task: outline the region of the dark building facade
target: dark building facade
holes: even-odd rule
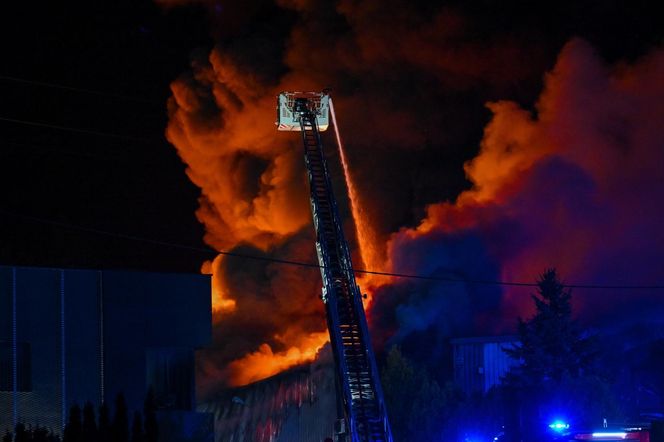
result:
[[[211,335],[210,279],[203,275],[33,268],[0,266],[0,432],[12,427],[18,422],[49,427],[59,434],[64,425],[69,408],[76,403],[82,406],[88,400],[97,406],[104,401],[111,406],[119,392],[125,396],[130,411],[141,411],[147,390],[153,387],[161,419],[187,423],[181,430],[190,434],[204,432],[206,417],[195,412],[194,381],[194,350],[209,343]]]
[[[509,348],[519,342],[517,336],[493,336],[491,337],[477,337],[452,339],[454,370],[454,380],[462,389],[466,395],[485,394],[493,387],[501,383],[502,379],[513,366],[517,365],[517,361],[510,358],[502,349]]]

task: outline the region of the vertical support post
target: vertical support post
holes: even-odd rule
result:
[[[18,342],[17,341],[17,274],[16,267],[12,267],[12,348],[12,394],[13,428],[15,428],[18,422],[18,405],[17,401],[18,385],[18,363],[17,358],[18,354],[17,347]]]
[[[105,401],[105,352],[104,345],[105,341],[104,332],[104,300],[103,277],[103,273],[100,269],[98,272],[98,298],[99,336],[99,358],[100,388],[99,395],[100,393],[99,403],[101,406]]]
[[[61,360],[61,425],[63,432],[65,427],[67,415],[66,411],[66,348],[65,299],[65,275],[64,270],[60,270],[59,286],[60,298],[60,330],[61,350],[60,354]]]

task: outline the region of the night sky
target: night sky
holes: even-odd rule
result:
[[[64,8],[47,2],[40,7],[15,3],[2,14],[3,58],[0,82],[2,118],[100,132],[107,136],[1,121],[2,141],[2,243],[0,261],[7,264],[98,267],[119,267],[190,271],[197,269],[200,256],[175,249],[82,233],[29,220],[9,214],[34,216],[41,219],[201,247],[202,229],[193,216],[198,192],[183,173],[184,167],[164,138],[169,83],[188,69],[190,60],[196,52],[206,52],[217,42],[229,47],[243,41],[271,37],[285,39],[297,15],[266,2],[191,2],[187,7],[163,8],[150,1],[104,1]],[[430,200],[453,198],[465,184],[460,163],[472,157],[488,114],[480,103],[497,97],[515,99],[529,106],[540,88],[540,70],[551,66],[561,45],[573,34],[590,40],[608,60],[638,57],[661,40],[662,26],[652,2],[595,1],[591,2],[551,2],[545,10],[518,2],[446,2],[473,19],[469,37],[485,42],[495,35],[508,35],[536,48],[532,75],[517,84],[502,84],[499,90],[469,90],[445,103],[445,108],[472,102],[471,123],[451,124],[446,129],[458,147],[443,157],[450,164],[444,188],[408,190],[404,198],[411,199],[416,212]],[[425,176],[430,162],[440,160],[440,152],[427,151],[414,160]],[[98,92],[91,93],[36,84],[40,82]],[[273,58],[265,68],[265,75],[280,70]],[[409,214],[402,214],[395,224],[413,220]],[[438,9],[417,1],[419,10]],[[416,89],[427,85],[413,84]]]
[[[215,257],[206,248],[309,262],[316,260],[299,139],[293,134],[277,134],[273,124],[275,94],[282,89],[332,89],[357,197],[353,213],[337,158],[331,157],[333,178],[358,268],[475,280],[533,281],[546,267],[555,266],[569,282],[605,285],[662,285],[664,245],[658,201],[664,196],[661,120],[664,20],[652,1],[565,1],[541,3],[510,1],[357,1],[321,2],[297,0],[233,2],[164,1],[96,2],[71,10],[58,5],[18,7],[2,15],[2,63],[0,71],[0,162],[3,193],[0,202],[0,264],[197,272],[202,268],[215,274],[215,348],[205,356],[202,375],[242,383],[270,373],[241,375],[260,363],[278,370],[311,357],[325,332],[316,271],[257,261]],[[450,336],[509,332],[519,315],[528,314],[528,293],[494,285],[452,284],[364,278],[359,282],[375,299],[368,311],[375,339],[382,344],[428,342],[434,347]],[[594,325],[611,323],[621,309],[632,318],[662,310],[661,292],[603,292],[576,302],[580,316]]]
[[[3,59],[0,86],[2,93],[0,118],[22,120],[25,124],[0,120],[2,169],[1,231],[0,261],[4,264],[98,268],[122,268],[196,272],[200,267],[201,254],[69,229],[70,225],[201,247],[202,228],[193,216],[198,192],[186,177],[183,165],[164,137],[169,83],[188,67],[191,51],[211,46],[205,14],[199,7],[166,12],[151,2],[98,2],[68,7],[49,3],[38,7],[18,2],[1,16]],[[25,216],[61,223],[57,227],[30,219]],[[61,126],[66,130],[38,126],[34,124]]]

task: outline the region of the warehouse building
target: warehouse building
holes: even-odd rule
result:
[[[211,416],[195,412],[194,351],[210,342],[211,334],[210,279],[203,275],[35,268],[0,266],[0,432],[11,428],[18,422],[50,428],[58,434],[64,428],[69,407],[89,401],[96,406],[104,402],[112,405],[119,392],[125,396],[130,412],[141,411],[147,390],[151,387],[155,393],[160,420],[171,429],[171,440],[200,440],[200,434],[211,434]]]
[[[468,397],[477,394],[485,394],[493,387],[501,384],[503,378],[513,366],[517,365],[518,362],[508,356],[503,349],[512,347],[519,342],[517,336],[493,336],[489,337],[476,337],[452,339],[454,370],[454,379]]]

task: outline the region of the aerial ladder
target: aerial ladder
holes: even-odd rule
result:
[[[392,439],[375,359],[372,349],[360,290],[356,282],[348,246],[344,236],[325,157],[320,132],[328,129],[330,100],[329,93],[325,92],[283,92],[278,96],[276,125],[280,131],[300,131],[303,140],[305,161],[310,187],[310,199],[316,236],[316,248],[323,282],[322,299],[325,305],[327,322],[336,370],[337,400],[337,422],[335,426],[335,440],[339,442],[392,442]]]

